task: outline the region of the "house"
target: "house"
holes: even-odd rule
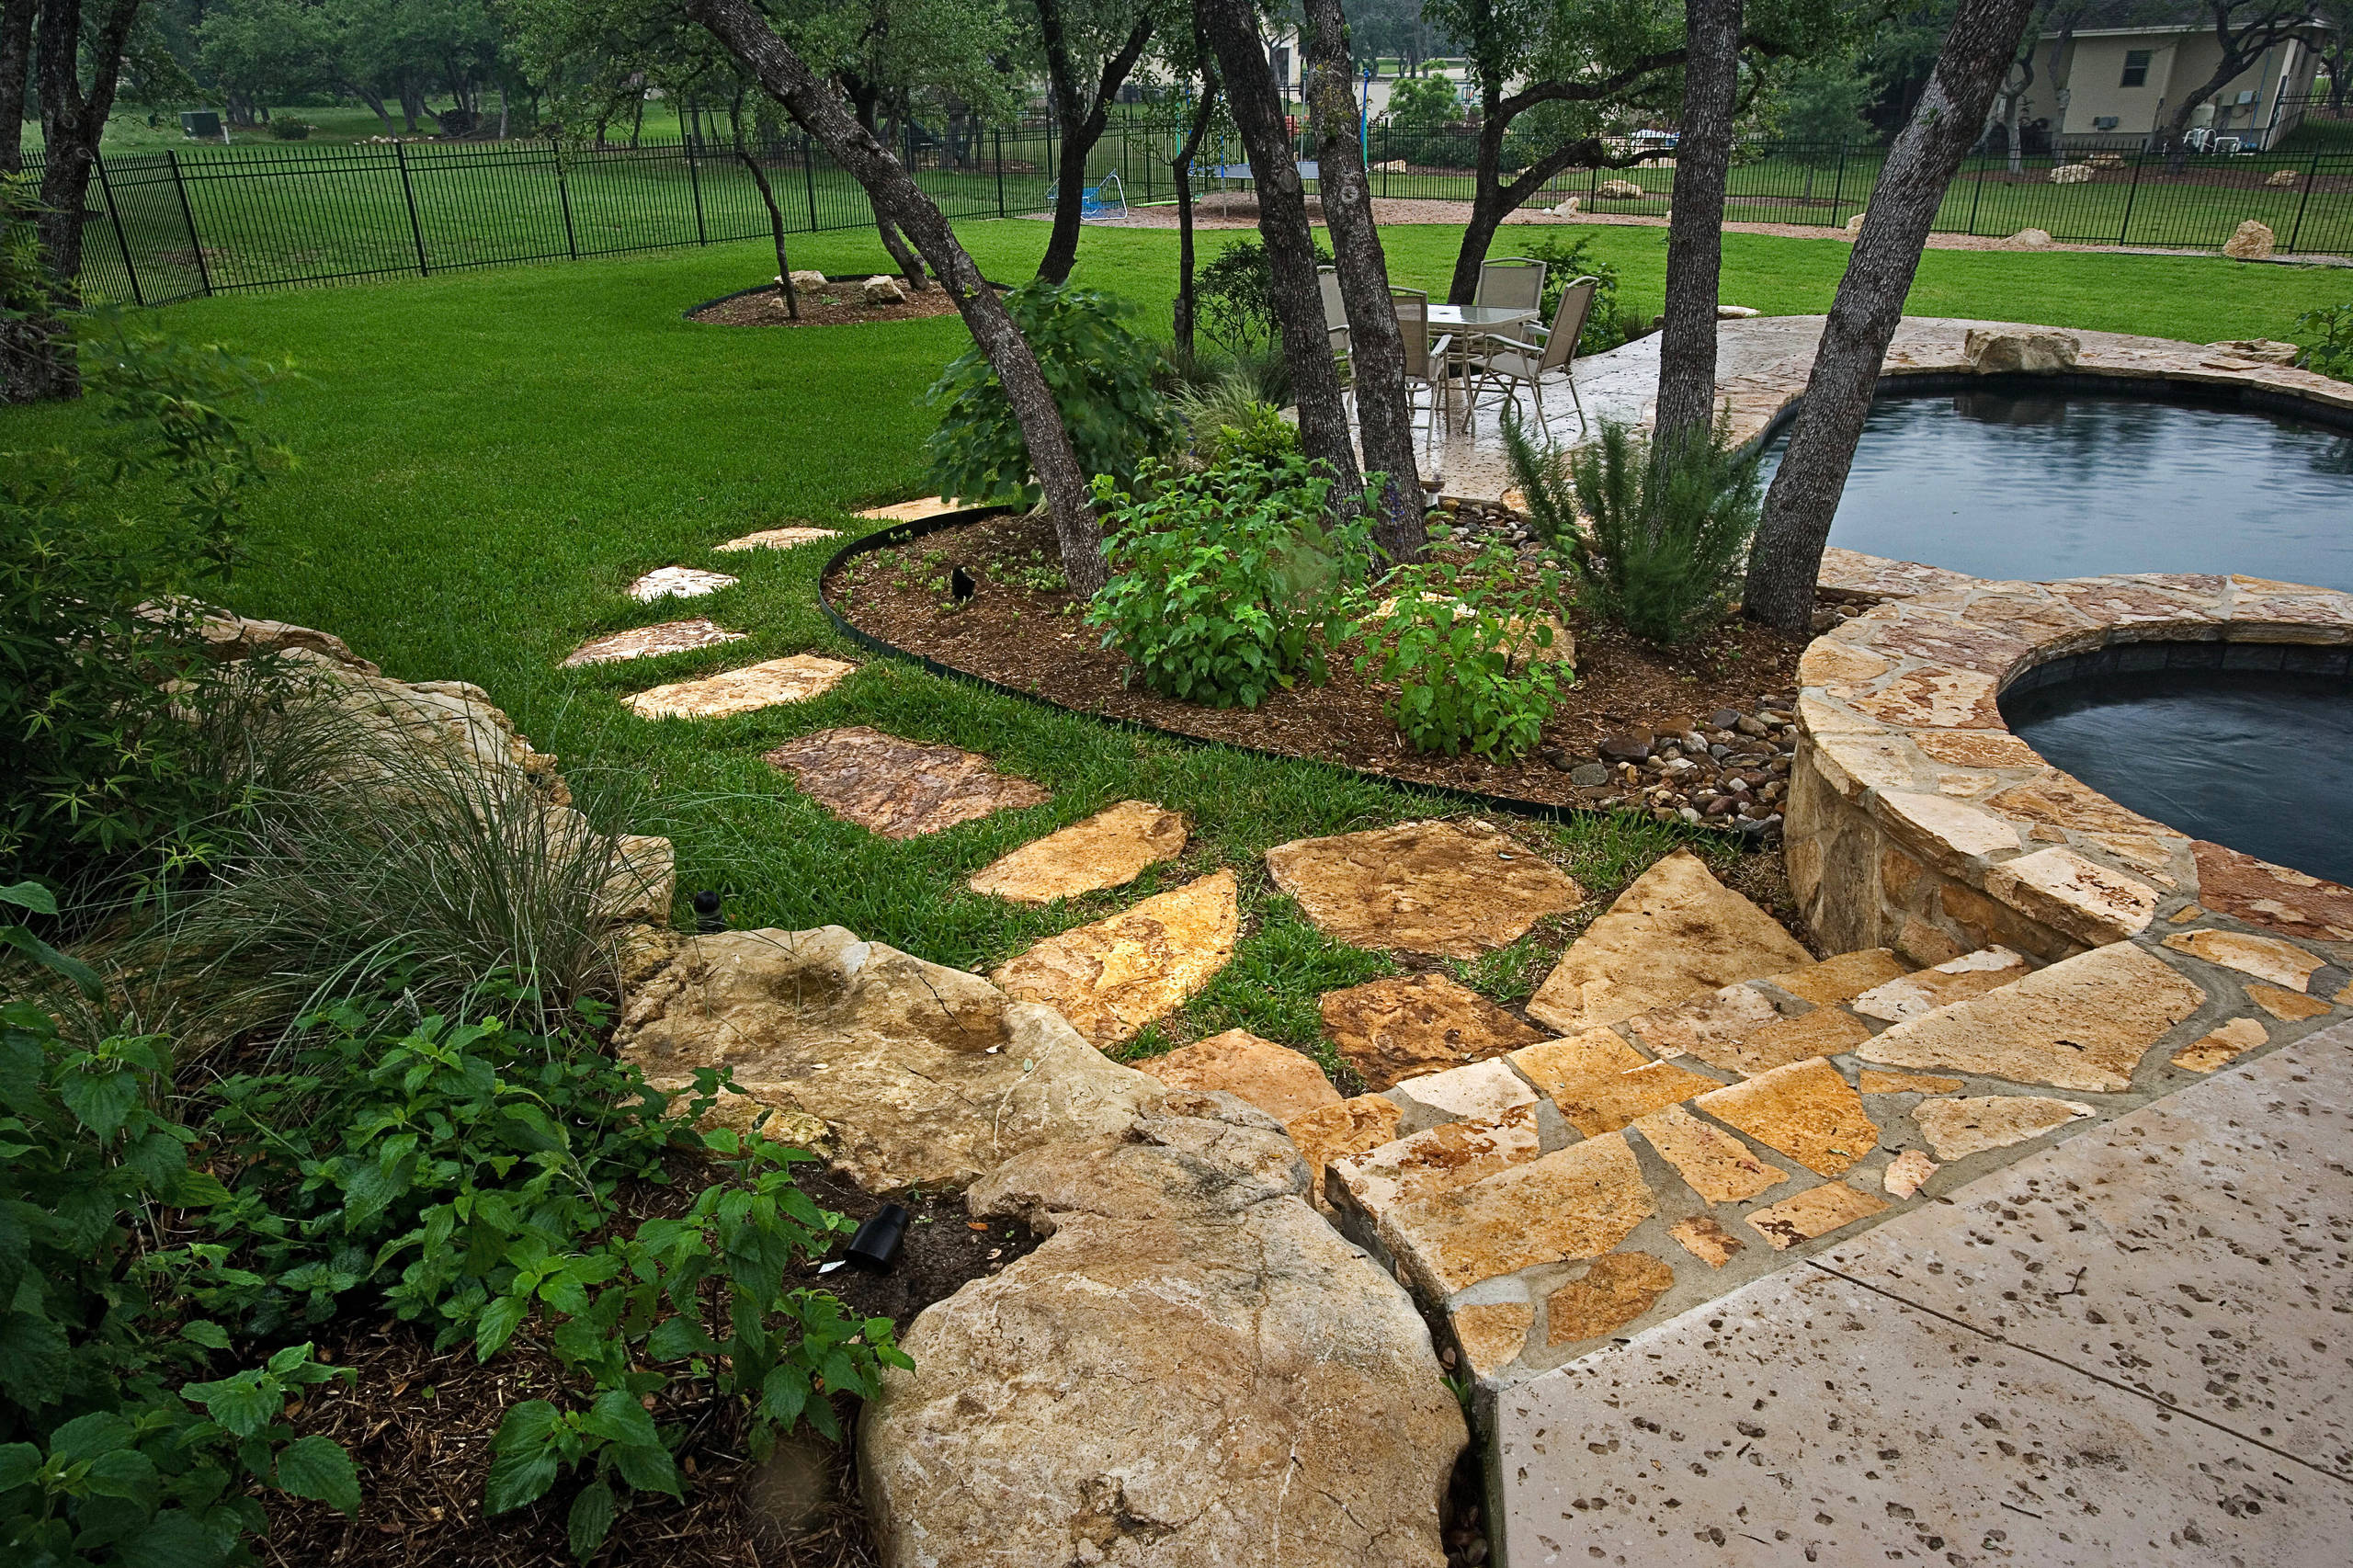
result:
[[[2052,141],[2060,145],[2142,144],[2170,122],[2186,97],[2204,87],[2222,56],[2211,6],[2191,0],[2094,0],[2072,8],[2077,19],[2071,31],[2045,31],[2035,53],[2036,80],[2023,94],[2023,120],[2047,121]],[[2321,58],[2315,43],[2329,28],[2315,18],[2263,51],[2246,70],[2198,104],[2188,122],[2194,146],[2228,136],[2250,151],[2269,147],[2301,122]]]

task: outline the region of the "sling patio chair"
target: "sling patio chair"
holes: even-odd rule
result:
[[[1563,372],[1579,420],[1581,434],[1588,427],[1573,377],[1572,364],[1598,279],[1589,275],[1574,279],[1563,288],[1551,329],[1532,329],[1532,342],[1492,335],[1483,340],[1485,350],[1476,360],[1471,396],[1473,409],[1481,392],[1500,382],[1508,400],[1516,404],[1519,387],[1527,387],[1534,403],[1540,429],[1550,438],[1542,399],[1543,377],[1554,371]]]

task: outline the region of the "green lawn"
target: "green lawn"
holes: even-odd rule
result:
[[[334,630],[396,676],[477,681],[577,778],[608,775],[656,797],[638,824],[677,839],[685,887],[721,887],[739,925],[838,924],[950,965],[983,965],[1136,895],[1103,894],[1078,910],[1025,911],[964,892],[963,878],[1006,850],[1125,797],[1150,798],[1195,815],[1195,848],[1138,892],[1227,863],[1242,874],[1249,928],[1235,964],[1165,1039],[1239,1024],[1303,1045],[1316,1039],[1315,993],[1385,971],[1386,960],[1324,942],[1266,883],[1260,854],[1271,843],[1426,813],[1429,798],[1318,765],[1276,763],[1127,733],[876,661],[817,702],[705,724],[635,721],[613,699],[641,686],[801,650],[849,653],[825,626],[813,592],[824,550],[712,556],[710,547],[737,533],[795,520],[843,526],[851,509],[923,491],[919,447],[931,420],[916,398],[967,339],[956,320],[779,332],[692,325],[680,311],[770,274],[767,247],[747,244],[642,257],[190,302],[164,313],[176,331],[297,360],[301,377],[272,398],[265,422],[296,447],[301,465],[258,504],[255,562],[226,596],[236,608]],[[2206,339],[2284,335],[2298,312],[2353,295],[2346,272],[2169,258],[1929,252],[1914,308]],[[815,810],[759,759],[763,751],[808,731],[853,722],[974,748],[1053,790],[1052,802],[904,844],[886,843]],[[1824,310],[1848,253],[1844,244],[1727,235],[1724,297],[1776,313]],[[581,672],[556,667],[581,639],[621,627],[704,613],[754,636],[725,650]],[[1173,234],[1089,231],[1078,276],[1134,298],[1142,324],[1160,331],[1173,283]],[[1676,836],[1668,829],[1619,821],[1531,827],[1602,900]],[[620,591],[638,572],[672,562],[724,567],[744,581],[712,598],[640,608]],[[1664,230],[1591,230],[1645,312],[1661,298]],[[1026,276],[1048,233],[1041,222],[971,224],[965,237],[993,277]],[[1442,288],[1459,233],[1410,227],[1386,236],[1399,281]],[[8,446],[75,441],[94,429],[94,410],[51,407],[0,411]],[[794,261],[838,271],[882,267],[870,233],[801,238]],[[1523,994],[1554,931],[1480,968],[1478,978],[1506,1001]]]

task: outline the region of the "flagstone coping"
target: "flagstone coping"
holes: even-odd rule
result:
[[[771,660],[708,676],[657,686],[623,698],[624,704],[642,718],[715,718],[808,700],[832,688],[858,666],[843,661],[805,653]]]

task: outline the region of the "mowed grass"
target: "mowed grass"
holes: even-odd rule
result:
[[[765,279],[774,266],[765,245],[748,244],[657,256],[199,301],[162,313],[171,330],[298,364],[261,414],[301,460],[256,505],[253,561],[223,596],[237,609],[333,630],[398,678],[475,681],[575,778],[641,792],[634,825],[676,838],[684,889],[718,888],[734,925],[800,927],[833,922],[945,964],[985,968],[1037,939],[1222,865],[1240,874],[1247,926],[1234,962],[1195,1006],[1141,1043],[1147,1051],[1234,1024],[1313,1048],[1319,993],[1389,971],[1391,960],[1329,943],[1265,879],[1262,852],[1274,843],[1453,810],[1432,797],[1312,762],[1281,762],[1124,732],[859,653],[830,630],[815,596],[824,549],[713,554],[730,536],[793,521],[847,528],[853,509],[923,492],[924,389],[969,340],[956,319],[810,330],[706,327],[681,319],[695,302]],[[2283,335],[2299,312],[2353,294],[2347,273],[2165,258],[1930,252],[1914,308],[2203,339]],[[850,723],[973,749],[1053,791],[1050,803],[898,844],[837,821],[799,794],[761,754],[799,734]],[[1068,907],[1033,911],[970,893],[964,879],[1005,851],[1124,798],[1148,798],[1193,815],[1196,835],[1183,863]],[[1586,910],[1462,973],[1500,1000],[1523,998],[1559,943],[1682,831],[1621,818],[1519,825],[1596,894]],[[645,686],[808,649],[865,660],[860,670],[820,700],[709,723],[636,721],[616,698]],[[1727,236],[1725,297],[1776,312],[1824,310],[1847,255],[1843,244]],[[1078,277],[1132,298],[1142,327],[1164,332],[1176,250],[1172,233],[1095,230],[1086,236]],[[568,672],[559,661],[587,636],[702,613],[752,636],[724,649]],[[1624,269],[1632,303],[1656,310],[1664,267],[1663,230],[1593,229],[1597,248]],[[742,583],[708,598],[638,606],[621,591],[638,573],[674,562],[737,573]],[[993,277],[1027,276],[1048,233],[1041,222],[971,224],[964,235]],[[1459,233],[1410,227],[1386,235],[1398,281],[1442,289]],[[96,410],[70,405],[0,412],[6,447],[87,441]],[[793,261],[842,273],[882,268],[870,235],[802,237]],[[1728,851],[1691,836],[1730,870]]]

